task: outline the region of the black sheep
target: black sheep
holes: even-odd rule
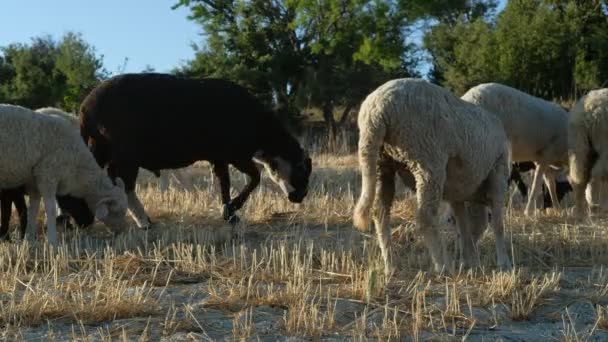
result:
[[[157,73],[140,73],[115,76],[103,82],[90,92],[81,105],[79,112],[82,137],[89,146],[101,167],[107,166],[111,178],[120,177],[124,180],[129,202],[129,207],[140,227],[150,226],[151,222],[134,190],[139,166],[158,174],[159,170],[181,168],[200,160],[209,161],[213,166],[214,174],[219,178],[224,220],[236,219],[235,211],[242,207],[249,195],[259,185],[260,173],[253,160],[264,164],[273,181],[278,184],[292,202],[300,203],[307,194],[308,181],[311,170],[311,160],[295,138],[286,130],[277,118],[244,88],[230,81],[219,79],[197,79]],[[236,198],[230,199],[229,163],[248,176],[250,180]]]

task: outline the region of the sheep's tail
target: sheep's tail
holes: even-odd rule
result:
[[[590,143],[589,137],[586,130],[581,124],[572,124],[571,122],[568,132],[568,144],[569,166],[570,170],[569,171],[570,180],[575,184],[582,184],[586,182],[590,176],[592,157],[594,151]]]
[[[362,176],[362,190],[357,204],[354,210],[353,223],[356,228],[361,231],[368,231],[370,223],[370,214],[375,198],[376,193],[377,167],[380,150],[383,143],[386,130],[385,124],[380,120],[376,121],[368,118],[364,126],[359,123],[360,133],[358,150],[359,164]]]

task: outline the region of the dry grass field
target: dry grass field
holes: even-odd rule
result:
[[[412,219],[415,203],[401,185],[391,222],[403,269],[391,279],[384,279],[381,259],[374,235],[359,234],[351,225],[351,214],[360,186],[356,155],[348,150],[328,155],[313,147],[313,172],[308,196],[302,204],[292,205],[266,177],[241,212],[242,223],[234,230],[221,220],[219,198],[208,164],[203,162],[186,169],[198,190],[190,193],[174,188],[162,196],[156,185],[158,180],[145,172],[140,175],[138,192],[157,227],[146,232],[135,228],[113,240],[99,223],[87,231],[66,231],[59,251],[50,251],[46,245],[0,243],[0,339],[14,341],[89,341],[324,340],[505,341],[556,340],[579,341],[608,339],[608,249],[608,216],[599,215],[590,222],[575,223],[568,214],[551,211],[526,219],[517,198],[510,202],[506,220],[506,234],[515,268],[511,273],[496,272],[491,230],[482,239],[482,270],[449,277],[429,274],[429,257],[420,238],[415,235]],[[240,190],[246,177],[233,172],[233,186]],[[445,238],[452,246],[453,232],[446,223]]]

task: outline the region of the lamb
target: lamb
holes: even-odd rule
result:
[[[0,239],[9,239],[8,231],[11,213],[11,208],[14,203],[19,217],[20,237],[24,238],[27,222],[27,208],[25,202],[25,186],[21,186],[11,189],[3,189],[0,193],[0,200],[1,204],[0,215],[1,219],[0,230]],[[61,213],[62,211],[73,217],[75,222],[78,227],[85,227],[91,225],[94,221],[94,215],[87,209],[86,202],[68,195],[55,196]],[[52,107],[46,107],[35,110],[36,112],[46,114],[68,122],[76,131],[79,127],[79,123],[77,117],[64,112],[60,109]],[[57,221],[68,219],[66,215],[61,214],[57,216]]]
[[[596,186],[608,180],[608,127],[608,87],[591,91],[579,99],[571,110],[568,131],[568,152],[570,171],[570,177],[573,188],[575,207],[575,215],[580,218],[585,215],[587,207],[585,203],[585,191],[589,183],[593,183],[592,190],[597,190]]]
[[[151,222],[134,190],[139,166],[160,176],[160,170],[182,168],[200,160],[210,161],[220,184],[224,219],[234,223],[238,218],[234,213],[242,207],[250,194],[259,185],[260,173],[254,160],[264,164],[274,182],[278,184],[291,202],[301,203],[306,195],[312,162],[298,142],[283,126],[277,118],[244,88],[230,81],[219,79],[197,79],[157,73],[121,74],[104,81],[91,91],[81,104],[80,111],[81,134],[101,167],[108,166],[108,172],[112,178],[119,176],[125,180],[129,209],[139,227],[149,227]],[[236,198],[230,199],[229,163],[249,176],[249,181]]]
[[[465,266],[475,266],[479,264],[476,247],[479,238],[485,229],[488,205],[492,213],[491,223],[496,239],[497,260],[500,267],[508,269],[511,265],[505,246],[503,227],[503,211],[509,171],[508,140],[499,119],[479,108],[459,99],[446,90],[423,80],[407,78],[389,81],[368,95],[361,106],[358,119],[360,133],[358,146],[359,162],[362,175],[362,191],[353,213],[353,225],[360,230],[367,230],[370,220],[370,210],[375,207],[373,218],[383,257],[387,277],[393,269],[390,253],[388,221],[395,188],[395,173],[399,174],[405,183],[416,183],[405,186],[416,189],[418,207],[416,215],[417,228],[422,234],[429,249],[435,272],[449,267],[444,241],[438,235],[438,210],[442,199],[449,202],[455,213],[459,234],[460,258]]]
[[[555,208],[560,207],[556,191],[555,176],[556,170],[567,165],[568,113],[561,107],[553,103],[530,95],[513,88],[498,83],[484,83],[470,89],[460,98],[497,115],[503,124],[512,148],[511,154],[513,162],[533,161],[537,165],[533,179],[531,193],[528,199],[524,213],[528,216],[532,213],[534,203],[539,194],[541,185],[540,177],[542,175],[548,188],[551,199]]]
[[[123,180],[117,179],[115,186],[96,162],[91,153],[82,142],[77,132],[63,121],[15,105],[1,104],[0,109],[0,126],[6,130],[0,137],[0,164],[5,166],[0,172],[0,189],[9,189],[24,185],[30,199],[30,206],[28,210],[26,238],[31,239],[35,238],[36,218],[41,198],[43,199],[47,219],[48,241],[52,246],[57,246],[55,195],[70,195],[84,199],[95,216],[109,226],[116,229],[124,225],[127,204]]]

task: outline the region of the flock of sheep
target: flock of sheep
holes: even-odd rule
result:
[[[354,225],[361,230],[367,230],[373,217],[385,265],[385,272],[389,275],[395,268],[391,255],[388,219],[393,198],[395,171],[399,172],[406,186],[416,189],[417,204],[416,224],[429,250],[435,271],[452,271],[446,253],[445,243],[438,234],[440,201],[446,201],[451,205],[456,221],[461,266],[472,267],[479,265],[477,242],[486,228],[489,208],[490,224],[495,235],[498,267],[509,270],[512,266],[506,251],[503,230],[503,209],[505,205],[509,169],[512,162],[534,162],[536,166],[531,193],[524,213],[529,215],[544,178],[555,207],[560,208],[555,188],[555,174],[569,167],[569,177],[574,192],[575,212],[578,218],[586,214],[585,191],[591,180],[601,182],[608,178],[607,140],[608,128],[608,89],[591,91],[577,102],[569,113],[557,105],[503,85],[492,83],[479,85],[471,89],[459,99],[447,90],[420,79],[400,79],[387,82],[369,95],[362,104],[358,119],[359,133],[359,160],[362,176],[362,191],[354,212]]]
[[[312,162],[305,150],[272,114],[244,88],[226,80],[210,79],[199,80],[163,74],[123,74],[102,82],[83,101],[77,118],[53,108],[34,110],[7,104],[0,105],[0,190],[20,189],[29,196],[25,238],[36,239],[36,217],[41,199],[45,208],[49,243],[57,246],[56,201],[68,196],[68,213],[74,217],[95,217],[119,233],[126,224],[125,215],[129,210],[139,227],[149,227],[152,223],[134,191],[139,168],[145,168],[160,176],[169,170],[182,168],[199,160],[209,160],[220,183],[224,219],[233,223],[238,219],[236,213],[259,183],[261,164],[291,202],[299,203],[306,197]],[[517,162],[534,162],[536,169],[524,214],[531,214],[544,179],[554,206],[560,208],[555,186],[557,173],[568,170],[574,194],[575,212],[579,217],[586,214],[585,192],[591,180],[601,182],[608,177],[608,102],[608,89],[591,91],[574,105],[569,113],[557,105],[503,85],[492,83],[478,85],[459,98],[443,88],[423,80],[406,78],[389,81],[368,95],[362,104],[358,117],[359,137],[358,153],[362,180],[362,190],[353,215],[354,227],[366,231],[373,219],[388,276],[396,267],[391,255],[389,221],[395,190],[395,176],[399,175],[407,187],[415,190],[417,201],[416,224],[429,250],[435,272],[452,270],[444,240],[439,237],[439,208],[442,201],[449,202],[455,216],[461,265],[472,268],[479,265],[478,241],[489,222],[495,235],[498,266],[504,269],[512,268],[505,244],[503,216],[511,164]],[[236,198],[230,198],[229,164],[249,176],[249,181]]]

